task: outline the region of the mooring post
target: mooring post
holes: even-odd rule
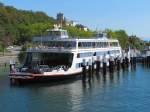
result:
[[[103,74],[105,75],[106,74],[107,66],[107,59],[105,55],[103,57]]]
[[[113,70],[114,68],[114,58],[111,56],[110,55],[109,62],[109,71],[111,72],[115,71]]]
[[[125,67],[125,54],[126,53],[122,52],[121,63],[122,68],[124,71]]]
[[[117,70],[120,71],[120,57],[118,57],[117,60]]]
[[[92,61],[93,60],[89,59],[89,63],[88,72],[88,79],[91,80],[92,70]]]
[[[146,58],[146,64],[148,67],[148,55]]]
[[[147,56],[147,66],[149,66],[149,56]]]
[[[137,61],[136,57],[133,57],[133,63],[134,69],[136,66],[136,61]]]
[[[149,66],[149,54],[147,57],[147,66]]]
[[[144,63],[146,66],[147,60],[147,56],[145,56],[144,59]]]
[[[148,56],[148,66],[150,66],[150,56]]]
[[[133,57],[130,57],[130,63],[132,67],[133,65]]]
[[[125,64],[128,69],[129,66],[129,60],[126,56],[125,58]]]
[[[116,67],[117,63],[117,58],[118,57],[114,58],[114,67]]]
[[[82,80],[85,81],[86,79],[86,63],[84,58],[83,61],[81,65],[82,67]]]
[[[95,67],[94,57],[92,57],[92,72],[93,74],[95,68],[94,65]]]
[[[121,66],[124,71],[125,68],[125,61],[123,57],[121,57]]]
[[[97,56],[96,67],[96,71],[100,71],[100,58],[101,57]]]

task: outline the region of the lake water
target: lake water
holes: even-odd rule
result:
[[[150,68],[144,67],[141,65],[137,65],[136,70],[129,69],[125,71],[116,72],[113,74],[102,75],[101,73],[93,74],[93,77],[90,83],[87,81],[86,83],[82,83],[82,80],[70,81],[60,83],[56,84],[34,84],[18,86],[10,86],[9,80],[7,76],[8,74],[7,70],[1,70],[0,79],[0,112],[148,112],[150,108]]]

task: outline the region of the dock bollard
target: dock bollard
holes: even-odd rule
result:
[[[133,57],[130,57],[130,63],[132,67],[133,65]]]
[[[136,66],[136,57],[133,57],[133,66]]]
[[[118,58],[115,58],[114,61],[114,68],[117,64]]]
[[[85,81],[86,79],[86,64],[84,59],[81,65],[82,67],[82,80]]]
[[[147,67],[149,64],[149,56],[147,56]]]
[[[104,53],[103,60],[103,74],[105,75],[106,74],[107,66],[107,59],[105,54]]]
[[[110,57],[109,62],[109,71],[112,72],[114,71],[114,58],[112,57]]]
[[[106,74],[107,64],[106,62],[103,62],[103,74],[105,75]]]
[[[95,68],[94,67],[95,63],[94,62],[94,58],[92,56],[92,73],[93,73]]]
[[[147,59],[148,58],[144,57],[144,65],[146,65]]]
[[[90,58],[89,62],[88,75],[89,82],[91,80],[92,70],[92,62]]]
[[[98,55],[96,63],[96,71],[100,71],[100,57]]]
[[[122,59],[121,62],[121,66],[124,71],[125,68],[125,59]]]
[[[147,56],[147,61],[149,67],[150,65],[150,56]]]
[[[146,58],[146,66],[148,66],[148,55]]]
[[[129,66],[129,60],[126,56],[125,58],[125,64],[128,69]]]
[[[121,59],[117,58],[117,71],[120,71],[120,60]]]
[[[89,65],[88,74],[88,79],[91,80],[92,72],[92,67],[93,66]]]

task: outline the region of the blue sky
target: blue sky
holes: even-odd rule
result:
[[[83,24],[94,30],[94,29],[98,28],[101,29],[110,28],[114,30],[122,29],[126,30],[129,35],[133,34],[139,36],[144,39],[146,40],[150,40],[150,0],[0,0],[0,1],[6,5],[11,5],[19,9],[31,10],[36,11],[43,11],[49,15],[50,16],[56,17],[57,12],[63,12],[65,16],[69,19],[71,19]]]

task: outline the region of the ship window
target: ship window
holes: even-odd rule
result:
[[[120,50],[113,50],[108,52],[110,53],[108,54],[113,54],[120,53]]]
[[[81,42],[79,42],[78,45],[78,47],[81,47]]]
[[[50,31],[49,34],[51,36],[61,36],[61,32],[59,31]]]
[[[81,63],[77,63],[76,66],[76,68],[80,68],[81,67]]]
[[[88,48],[95,47],[95,43],[93,42],[79,42],[78,45],[79,48]]]
[[[119,46],[118,42],[110,42],[110,46],[114,47],[118,47]]]
[[[77,57],[78,58],[80,58],[80,54],[78,52]]]
[[[107,51],[103,51],[101,52],[96,52],[96,56],[104,56],[102,55],[109,53]]]
[[[92,47],[95,48],[95,42],[92,42]]]
[[[92,52],[88,52],[84,53],[78,53],[77,57],[79,58],[88,57],[96,56],[96,53]]]

